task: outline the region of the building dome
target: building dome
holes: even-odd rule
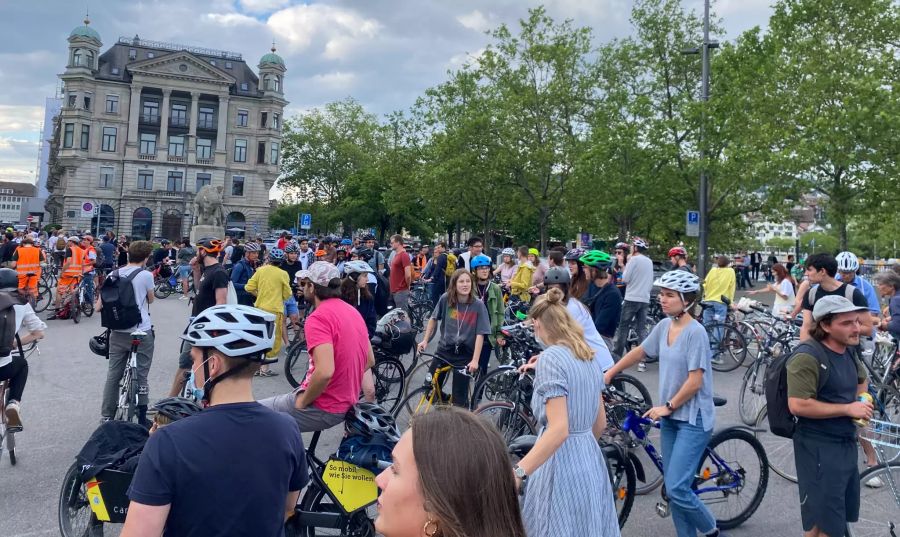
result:
[[[91,38],[101,42],[100,34],[95,30],[89,26],[90,22],[89,18],[84,18],[84,26],[79,26],[72,30],[69,37],[80,37]]]
[[[264,55],[260,60],[260,65],[270,63],[279,65],[284,66],[284,61],[280,56],[275,53],[276,49],[273,44],[271,52]]]

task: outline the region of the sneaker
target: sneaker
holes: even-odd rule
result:
[[[183,295],[179,297],[179,300],[189,300],[189,297],[183,296]]]
[[[871,488],[875,489],[883,487],[884,483],[882,479],[878,476],[874,476],[865,482],[865,486]]]
[[[638,369],[637,367],[638,372],[645,372],[646,370],[646,365],[643,361],[638,364]]]
[[[6,406],[5,412],[7,420],[7,431],[14,433],[19,432],[23,430],[23,426],[19,414],[19,402],[10,399]]]
[[[720,356],[718,356],[712,359],[711,358],[711,363],[715,365],[720,365],[724,364],[724,359]]]

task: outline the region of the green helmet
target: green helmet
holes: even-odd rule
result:
[[[607,268],[612,265],[612,260],[607,252],[598,250],[589,250],[577,260],[588,266],[603,269]]]

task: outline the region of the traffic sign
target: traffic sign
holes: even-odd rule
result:
[[[305,213],[301,214],[300,221],[300,229],[307,230],[311,229],[311,214]]]
[[[700,231],[700,213],[697,211],[686,211],[686,235],[690,237],[699,237]]]
[[[30,215],[26,217],[26,221],[30,223],[34,221],[34,217],[31,215]]]
[[[95,216],[98,211],[98,205],[91,201],[84,201],[81,206],[81,217],[89,218]]]

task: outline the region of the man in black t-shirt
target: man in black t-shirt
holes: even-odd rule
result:
[[[835,279],[837,271],[837,263],[834,257],[828,254],[821,253],[809,256],[806,261],[805,268],[806,276],[810,284],[810,290],[800,298],[802,302],[803,320],[800,336],[801,340],[805,340],[811,337],[811,331],[813,323],[812,311],[816,301],[822,297],[832,295],[843,296],[857,306],[868,307],[867,301],[861,290],[851,285],[843,283]],[[872,320],[870,315],[859,315],[861,333],[869,335],[872,331]]]
[[[192,263],[194,269],[196,294],[193,305],[192,316],[196,316],[205,309],[212,306],[226,303],[229,277],[227,272],[218,261],[218,255],[222,249],[222,241],[212,238],[200,239],[197,245],[197,252],[196,263]]]
[[[191,387],[208,406],[201,412],[157,430],[146,443],[128,493],[131,500],[122,535],[139,536],[205,537],[209,536],[274,537],[284,535],[284,521],[293,513],[300,491],[309,480],[305,454],[298,426],[290,416],[272,411],[253,399],[251,381],[260,364],[266,363],[265,354],[273,345],[275,315],[244,305],[220,305],[207,309],[196,318],[182,337],[190,344],[193,370]]]

